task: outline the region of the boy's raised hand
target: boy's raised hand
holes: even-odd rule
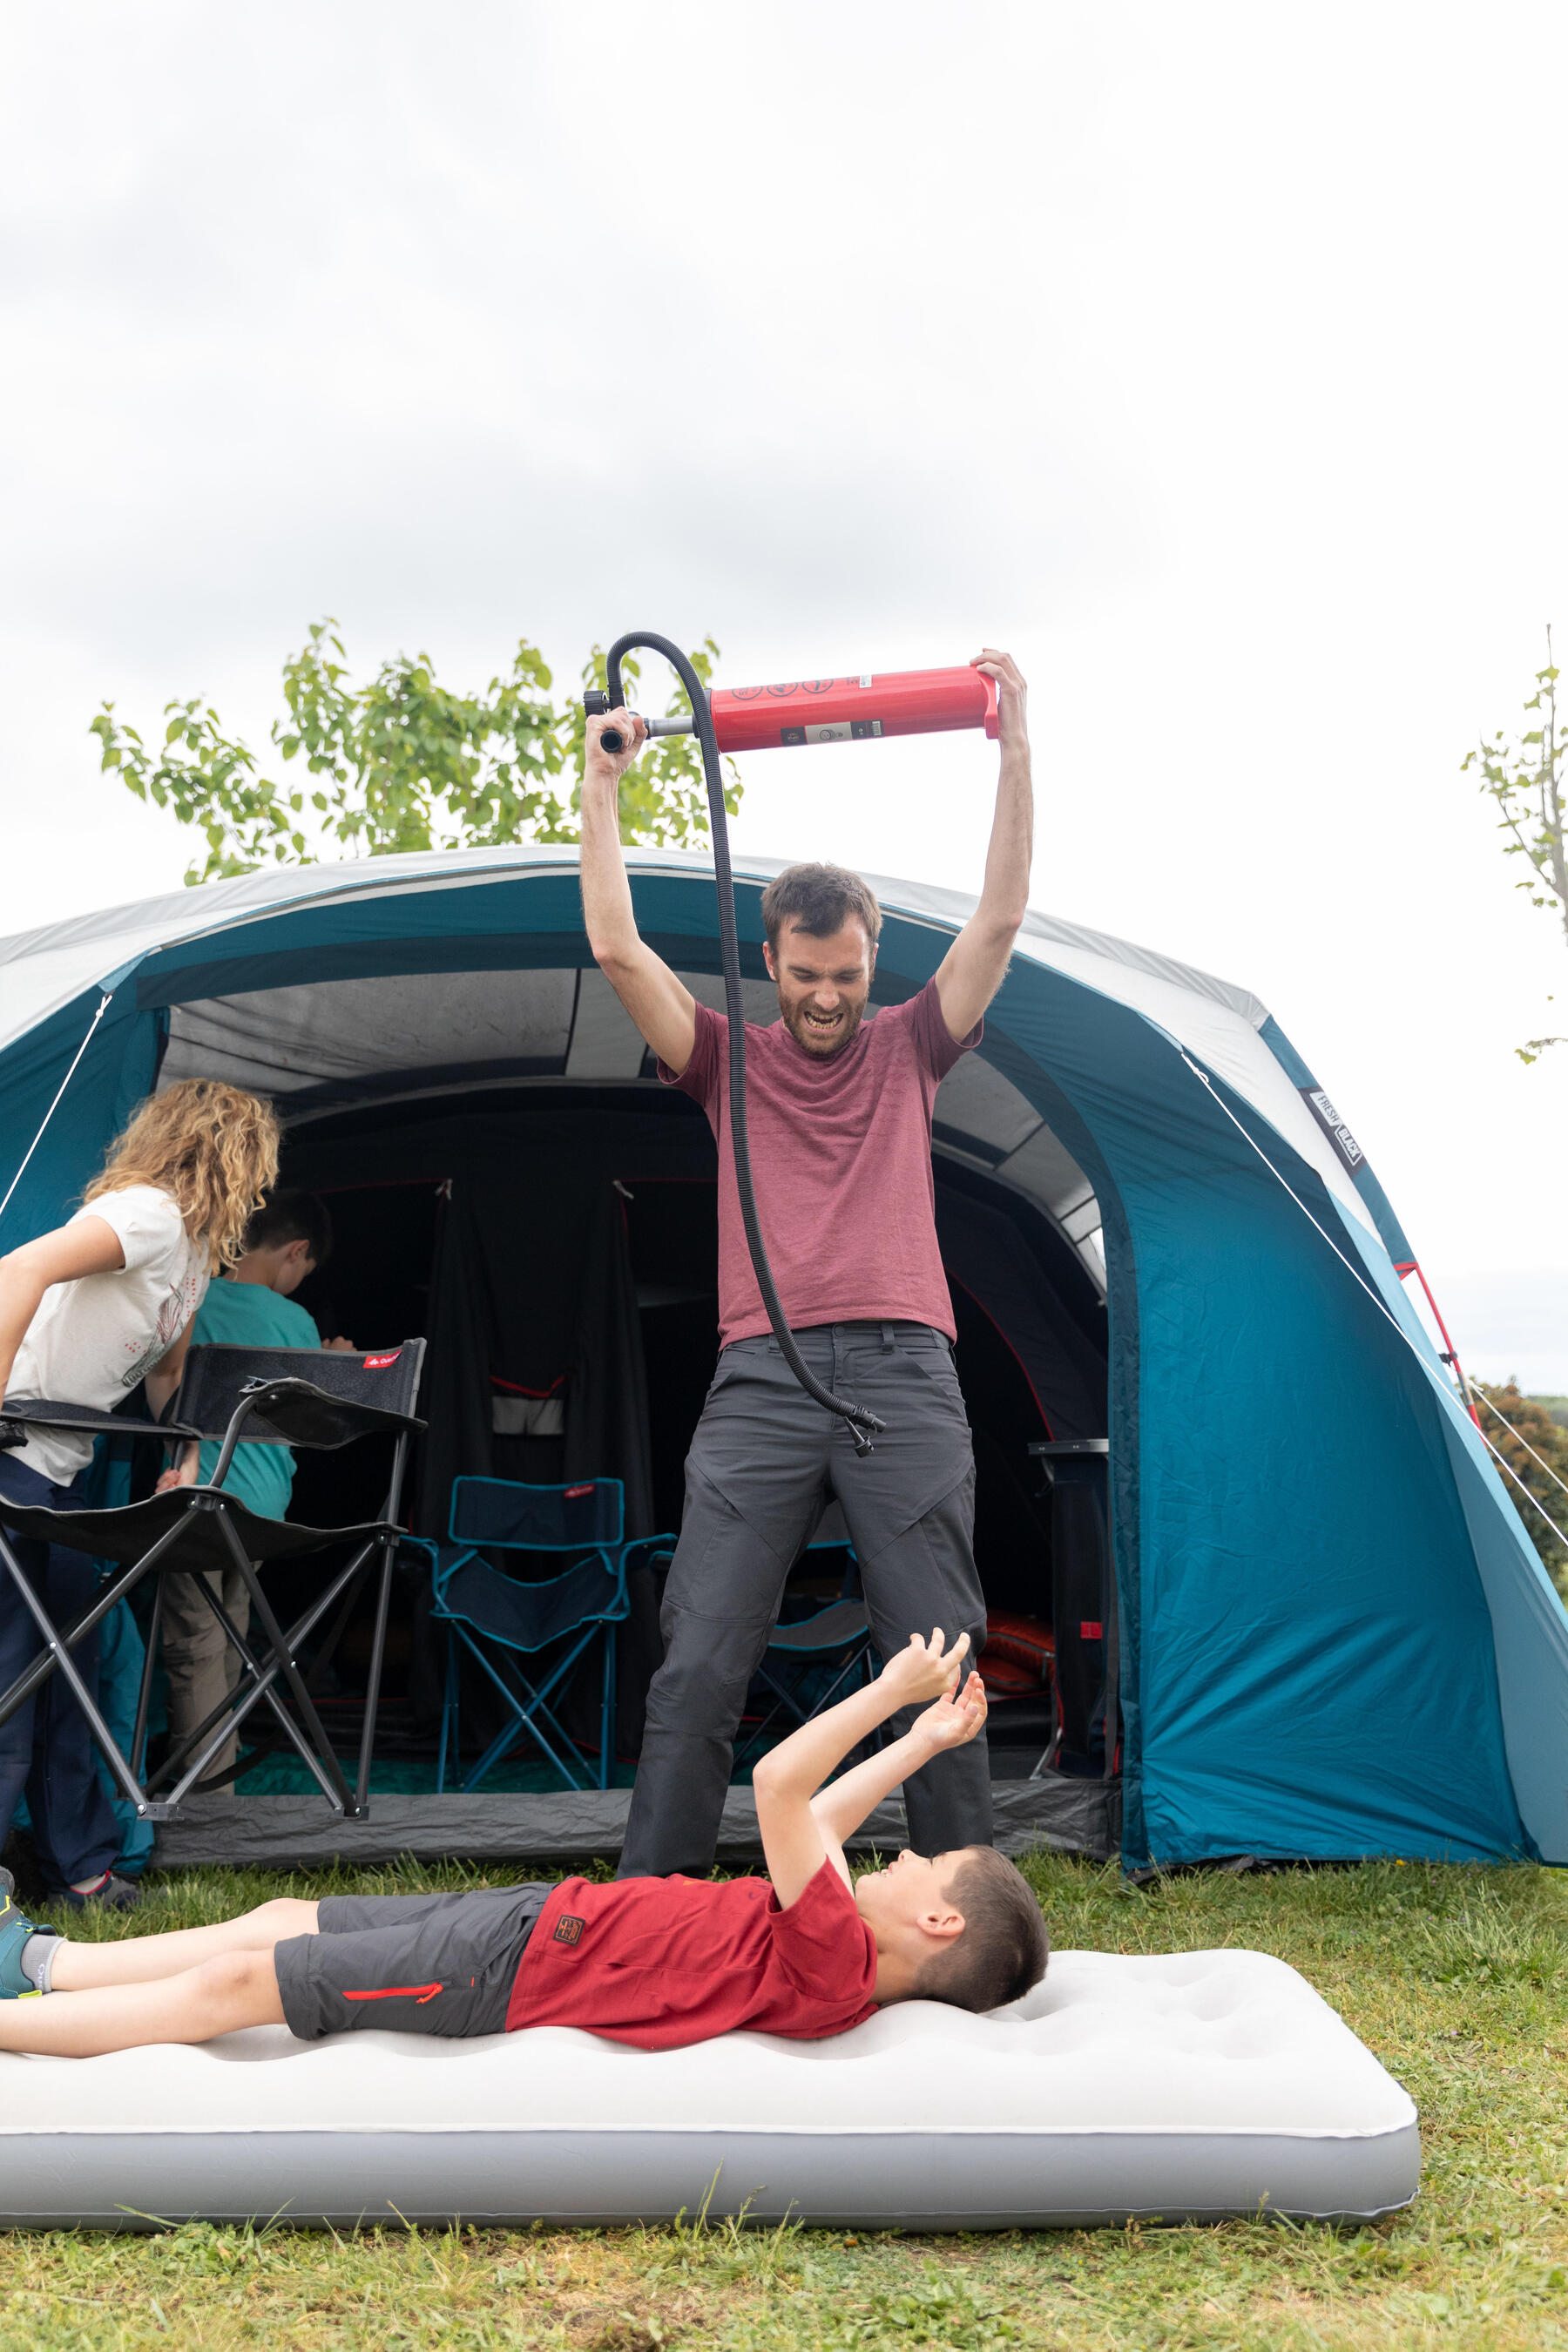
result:
[[[879,1686],[892,1698],[896,1706],[916,1704],[956,1688],[961,1664],[970,1647],[968,1633],[962,1633],[951,1650],[946,1649],[942,1631],[934,1628],[929,1643],[918,1633],[910,1635],[908,1647],[889,1659],[878,1679]]]
[[[973,1740],[985,1726],[988,1704],[984,1687],[977,1671],[967,1678],[961,1694],[950,1687],[917,1717],[911,1728],[911,1737],[924,1741],[934,1752],[955,1748]]]

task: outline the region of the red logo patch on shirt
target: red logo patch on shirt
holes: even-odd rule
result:
[[[553,1941],[574,1948],[580,1941],[585,1927],[585,1919],[579,1916],[563,1915],[558,1919],[553,1931]]]
[[[364,1359],[363,1369],[384,1369],[395,1364],[398,1360],[400,1350],[388,1354],[368,1356]]]

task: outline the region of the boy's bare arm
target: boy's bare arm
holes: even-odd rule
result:
[[[592,953],[647,1043],[677,1076],[685,1070],[695,1045],[695,1001],[675,972],[642,940],[637,927],[618,830],[618,785],[621,775],[639,755],[647,738],[644,721],[621,709],[603,718],[587,719],[582,809],[580,877],[585,924]],[[606,727],[619,728],[629,747],[615,756],[603,750],[600,739]]]
[[[939,1630],[929,1642],[912,1634],[909,1647],[890,1659],[875,1682],[805,1724],[757,1764],[752,1779],[767,1869],[782,1908],[790,1907],[829,1858],[847,1877],[840,1844],[843,1832],[818,1817],[812,1801],[822,1783],[848,1752],[893,1713],[956,1688],[957,1675],[969,1645],[966,1634],[948,1652]],[[881,1795],[915,1769],[911,1750],[848,1824],[852,1829]],[[934,1750],[928,1743],[920,1748],[921,1764]],[[873,1769],[863,1786],[877,1786],[879,1775]],[[907,1748],[900,1740],[888,1754]]]
[[[985,1727],[988,1699],[979,1674],[972,1672],[960,1691],[954,1678],[901,1739],[890,1743],[819,1790],[812,1801],[812,1811],[831,1846],[840,1847],[882,1801],[939,1753],[971,1742]]]

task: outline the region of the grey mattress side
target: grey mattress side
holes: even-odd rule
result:
[[[1198,2221],[1263,2213],[1300,2219],[1371,2221],[1410,2203],[1419,2184],[1420,2135],[1415,2122],[1378,2133],[934,2132],[535,2131],[452,2133],[26,2131],[0,2137],[0,2227],[148,2228],[157,2221],[278,2219],[299,2224],[551,2222],[588,2226],[667,2220],[706,2205],[714,2215],[921,2231],[1085,2227],[1140,2221]]]

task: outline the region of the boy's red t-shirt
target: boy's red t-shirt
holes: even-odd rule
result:
[[[873,1935],[832,1864],[826,1861],[793,1906],[782,1909],[768,1880],[756,1878],[717,1883],[674,1876],[597,1884],[572,1877],[552,1892],[531,1932],[509,1998],[506,2030],[569,2025],[653,2051],[675,2048],[742,2029],[811,2040],[843,2032],[873,2014],[878,1951]]]

